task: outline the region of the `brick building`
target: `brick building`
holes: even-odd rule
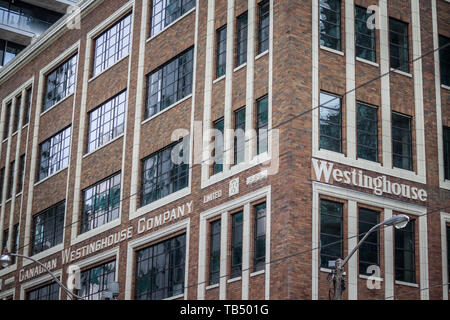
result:
[[[80,270],[80,296],[97,300],[110,282],[119,282],[119,299],[328,299],[328,261],[345,256],[356,244],[358,235],[395,214],[407,214],[411,220],[404,229],[383,228],[371,236],[346,267],[345,299],[448,299],[450,219],[450,47],[450,2],[445,0],[321,0],[305,1],[271,0],[187,0],[167,1],[80,0],[78,12],[68,13],[0,71],[1,135],[0,181],[1,193],[0,242],[4,248],[39,260],[66,283],[73,270]],[[0,270],[0,299],[68,299],[67,295],[42,268],[26,259],[16,258],[13,265]],[[368,278],[375,271],[377,281]],[[366,13],[370,5],[375,13]]]

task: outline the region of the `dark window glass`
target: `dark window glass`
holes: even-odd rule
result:
[[[154,115],[172,105],[178,101],[192,93],[193,67],[193,48],[190,49],[179,55],[147,76],[147,92],[146,115],[146,119]]]
[[[226,24],[225,26],[217,30],[216,35],[217,39],[216,56],[216,78],[218,78],[226,74],[226,48],[227,32],[227,28]]]
[[[76,83],[77,65],[78,54],[76,54],[62,64],[53,71],[47,75],[46,82],[46,90],[45,99],[44,103],[43,110],[44,111],[50,108],[60,101],[74,92]]]
[[[65,201],[64,201],[47,209],[33,217],[32,242],[32,255],[36,254],[62,243],[64,225]]]
[[[5,139],[8,137],[9,133],[10,120],[11,114],[12,102],[10,102],[6,105],[5,116],[5,120],[3,132],[3,139]]]
[[[440,70],[441,84],[443,84],[447,86],[450,86],[450,38],[445,37],[441,35],[439,35],[439,47],[447,46],[444,48],[439,50],[440,56],[439,61],[440,59]]]
[[[190,10],[195,7],[196,1],[194,0],[154,0],[152,6],[151,37],[157,34],[163,30],[171,23],[184,14]]]
[[[30,113],[31,109],[32,97],[32,89],[31,87],[26,90],[26,94],[25,109],[23,115],[23,125],[24,125],[28,124],[29,120]]]
[[[11,252],[13,253],[17,253],[19,246],[19,224],[18,222],[15,226],[14,224],[13,233],[13,247],[11,248]],[[11,256],[12,262],[14,264],[16,260],[16,258],[15,256]]]
[[[122,92],[101,105],[89,113],[88,146],[88,152],[92,152],[120,135],[124,132],[124,127],[127,98],[127,91]]]
[[[21,95],[16,98],[15,105],[14,118],[13,125],[13,129],[12,131],[13,133],[17,131],[19,126],[20,114],[22,100],[22,96]]]
[[[356,56],[376,63],[376,41],[375,28],[371,29],[367,28],[367,22],[372,15],[372,13],[368,13],[366,9],[362,7],[355,6],[355,42]]]
[[[121,174],[120,173],[102,181],[91,187],[83,191],[83,209],[81,229],[81,233],[94,229],[118,218],[119,214],[121,178]]]
[[[408,170],[412,170],[412,148],[411,125],[411,117],[401,115],[396,113],[392,113],[392,139],[393,161],[393,166],[399,168]]]
[[[341,98],[334,96],[321,92],[320,95],[320,148],[321,148],[337,152],[342,152],[342,131],[341,122],[342,118],[341,111]]]
[[[239,66],[243,64],[247,61],[247,43],[248,21],[248,13],[246,12],[237,17],[237,26],[236,30],[237,36],[236,42],[237,40],[236,47],[236,66]]]
[[[377,108],[369,106],[359,103],[357,103],[357,154],[358,158],[374,161],[378,161],[378,114]]]
[[[320,45],[331,48],[337,50],[341,50],[341,4],[340,0],[320,0]]]
[[[402,229],[395,229],[395,280],[402,281],[412,283],[416,283],[415,270],[415,230],[414,226],[415,222],[414,220],[410,220],[408,224]]]
[[[214,161],[212,167],[212,173],[213,175],[219,173],[223,171],[223,152],[224,152],[223,148],[224,140],[224,119],[222,118],[214,122]]]
[[[266,203],[262,203],[254,207],[254,216],[255,220],[254,231],[254,257],[253,266],[254,272],[266,269],[265,268],[265,264],[266,242]]]
[[[115,260],[90,269],[85,271],[81,272],[80,279],[81,289],[80,287],[79,295],[85,299],[90,300],[101,300],[101,296],[102,292],[107,290],[107,285],[115,281],[115,271],[116,265]]]
[[[234,138],[234,164],[242,163],[245,159],[245,114],[246,112],[245,107],[234,112],[235,127]]]
[[[0,38],[0,67],[5,65],[9,62],[25,48],[25,46],[8,41],[2,40]],[[7,16],[8,12],[2,11],[4,10],[0,9],[0,23],[5,20],[5,15]]]
[[[174,296],[179,295],[184,293],[185,267],[186,243],[186,235],[184,234],[154,245],[136,252],[135,289],[135,300],[159,300]]]
[[[328,263],[329,262],[343,257],[343,204],[327,200],[320,200],[320,215],[321,219],[320,236],[320,256],[321,260],[320,267],[329,268]]]
[[[39,177],[39,181],[54,173],[68,166],[70,153],[70,147],[71,127],[68,127],[45,141],[40,145],[40,158]]]
[[[408,32],[408,24],[398,20],[389,17],[389,26],[390,48],[390,64],[391,68],[397,69],[405,72],[409,72],[409,55]]]
[[[8,249],[9,241],[8,243],[9,237],[9,229],[6,229],[3,231],[2,252],[6,251],[4,250],[7,249]]]
[[[15,161],[12,161],[9,168],[8,184],[7,195],[7,199],[11,198],[13,190],[14,173],[15,167]]]
[[[264,0],[258,4],[258,39],[257,54],[261,54],[269,49],[269,45],[270,23],[270,4],[269,0]]]
[[[379,229],[372,232],[361,246],[359,250],[359,274],[372,275],[373,272],[367,272],[368,267],[373,265],[380,266],[379,253]],[[361,240],[370,229],[379,223],[379,216],[378,212],[371,210],[363,208],[359,208],[359,240]]]
[[[444,158],[444,167],[445,179],[450,179],[450,127],[445,127],[444,125],[443,130],[443,138]]]
[[[257,154],[261,154],[268,151],[268,97],[267,96],[260,98],[257,102]]]
[[[142,206],[163,198],[168,195],[178,191],[188,186],[189,172],[189,167],[186,160],[184,160],[180,163],[177,161],[179,157],[185,158],[185,155],[188,155],[188,146],[180,142],[171,145],[157,152],[143,160],[142,170],[141,203]]]
[[[230,279],[235,278],[241,276],[242,270],[242,250],[243,228],[243,212],[241,211],[231,216],[232,222],[231,248],[231,256],[230,275]]]
[[[100,73],[119,60],[129,54],[130,47],[131,29],[132,15],[129,14],[99,36],[95,40],[94,64],[94,68],[93,72],[94,76]]]
[[[3,197],[3,190],[5,174],[5,167],[4,167],[0,169],[0,197]]]
[[[16,194],[22,192],[24,179],[25,167],[25,154],[24,154],[20,157],[19,166],[19,173],[17,181],[17,187]]]
[[[27,292],[27,300],[59,300],[59,292],[60,288],[58,284],[55,282],[50,284]]]
[[[211,285],[219,283],[220,273],[220,259],[221,237],[221,221],[217,220],[210,224],[210,249],[209,272],[209,285]]]

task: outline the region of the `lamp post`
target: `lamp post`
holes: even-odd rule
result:
[[[358,243],[344,260],[340,259],[340,258],[334,261],[329,262],[330,266],[334,268],[333,272],[334,290],[333,300],[342,300],[342,295],[343,289],[345,284],[343,276],[344,271],[344,267],[349,260],[352,256],[360,247],[370,234],[382,226],[393,226],[398,229],[401,229],[405,227],[409,221],[409,217],[405,215],[401,214],[400,215],[396,215],[372,227]]]
[[[8,253],[6,249],[4,254],[0,256],[0,265],[5,268],[6,267],[12,264],[12,261],[11,256],[20,257],[30,260],[36,263],[42,267],[47,271],[60,287],[64,289],[72,298],[80,299],[81,300],[85,300],[84,298],[73,293],[65,286],[61,283],[55,275],[50,270],[50,269],[43,264],[37,260],[33,258],[21,254],[15,253]]]

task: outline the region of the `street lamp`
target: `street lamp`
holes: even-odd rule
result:
[[[398,229],[402,229],[407,225],[409,221],[409,217],[403,214],[399,214],[401,215],[396,215],[372,227],[358,243],[344,260],[340,259],[340,258],[334,261],[329,261],[329,266],[334,268],[333,274],[334,286],[335,288],[334,293],[333,300],[341,300],[343,288],[345,284],[343,276],[344,268],[345,265],[356,251],[359,249],[362,244],[372,232],[384,225],[385,226],[393,226]]]
[[[20,257],[30,260],[38,264],[42,267],[49,273],[59,286],[65,290],[72,298],[80,299],[81,300],[85,300],[84,298],[73,293],[57,279],[57,278],[50,270],[50,269],[36,259],[23,255],[15,253],[9,253],[5,248],[5,250],[4,254],[0,256],[0,265],[5,268],[11,265],[12,261],[11,256]]]

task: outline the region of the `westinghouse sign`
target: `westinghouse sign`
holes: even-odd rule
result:
[[[98,240],[94,241],[76,249],[68,248],[61,251],[61,259],[62,265],[76,261],[86,256],[113,246],[131,238],[136,235],[142,234],[154,228],[160,227],[168,223],[181,219],[186,216],[191,214],[193,209],[193,201],[189,201],[177,207],[149,218],[144,217],[139,219],[137,225],[137,233],[132,226],[105,236]],[[45,269],[40,266],[35,266],[27,269],[21,269],[19,273],[19,282],[25,281],[37,276],[45,272]],[[54,258],[42,264],[51,270],[56,269],[57,265],[57,258]]]
[[[334,167],[334,163],[323,160],[313,159],[312,162],[316,180],[331,183],[335,182],[363,188],[371,190],[375,194],[381,196],[384,194],[389,194],[412,200],[418,200],[423,202],[427,201],[427,194],[426,190],[411,186],[412,185],[407,184],[392,182],[384,175],[374,177],[364,174],[364,170],[358,170],[354,169],[348,170],[342,170]]]

